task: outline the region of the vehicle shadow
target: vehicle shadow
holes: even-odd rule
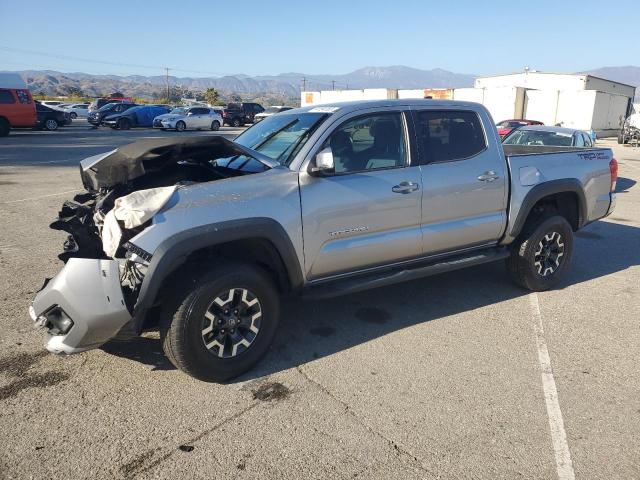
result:
[[[511,282],[502,262],[498,262],[333,299],[312,301],[294,298],[283,300],[281,323],[273,345],[267,355],[249,372],[230,382],[240,382],[267,376],[356,346],[406,328],[432,321],[447,321],[448,316],[502,302],[529,294]],[[563,288],[615,273],[640,264],[640,228],[608,221],[599,221],[576,233],[574,258],[571,272],[559,288]],[[126,343],[112,343],[102,348],[108,353],[154,366],[156,370],[164,370],[171,366],[163,355],[159,340],[143,337]]]
[[[616,193],[627,193],[629,189],[631,189],[637,182],[634,180],[624,177],[618,177],[616,184],[615,194]]]

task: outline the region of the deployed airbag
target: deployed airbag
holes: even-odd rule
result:
[[[122,222],[125,229],[130,229],[142,225],[153,217],[167,202],[175,191],[178,186],[161,187],[136,191],[128,195],[116,199],[114,203],[114,208],[107,213],[105,217],[101,235],[102,239],[103,250],[107,256],[114,257],[122,239],[122,232],[119,221]]]

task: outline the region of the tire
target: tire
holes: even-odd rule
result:
[[[182,131],[186,130],[186,125],[184,121],[178,121],[176,124],[176,131],[182,132]]]
[[[279,297],[271,279],[261,269],[249,264],[228,262],[201,274],[194,273],[178,282],[183,287],[165,307],[160,330],[162,344],[166,355],[174,366],[197,379],[210,382],[221,382],[235,377],[249,370],[267,351],[277,330],[279,311]],[[232,328],[239,318],[242,323],[238,327]],[[232,313],[236,311],[242,312],[236,318]],[[233,309],[237,304],[238,310]]]
[[[46,119],[44,123],[44,129],[50,131],[54,131],[58,129],[59,125],[57,120],[55,119]]]
[[[10,125],[7,120],[3,119],[0,119],[0,137],[5,137],[9,135],[10,133]]]
[[[70,117],[72,120],[77,118],[78,117],[77,113],[73,112],[71,112],[70,115]]]
[[[116,128],[122,130],[127,130],[131,128],[131,123],[129,119],[125,118],[120,118],[116,123]]]
[[[617,143],[619,144],[623,144],[624,142],[624,137],[622,133],[619,133],[618,137],[617,135]]]
[[[573,251],[573,231],[571,226],[565,218],[556,214],[550,214],[537,219],[533,219],[526,224],[523,231],[512,245],[511,256],[506,260],[508,270],[515,282],[523,288],[533,291],[544,291],[552,288],[559,283],[569,269]]]
[[[220,128],[220,122],[219,122],[216,120],[214,120],[211,125],[210,129],[213,131],[218,131]]]
[[[240,119],[238,118],[234,118],[232,121],[232,126],[237,128],[238,127],[242,126],[242,123]]]

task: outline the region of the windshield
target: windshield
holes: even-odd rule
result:
[[[107,111],[113,108],[118,103],[108,103],[101,107],[98,111],[102,112]]]
[[[518,129],[516,130],[504,140],[503,144],[514,145],[564,146],[572,146],[573,137],[572,133],[564,132],[556,132]]]
[[[253,149],[279,162],[284,165],[288,165],[293,158],[295,153],[303,146],[313,131],[321,122],[326,117],[326,113],[310,113],[284,114],[269,117],[248,129],[235,139],[236,143]],[[230,161],[228,167],[233,167]]]
[[[526,122],[512,121],[502,121],[504,122],[500,122],[497,126],[503,128],[516,128],[518,127],[527,125],[527,123]]]
[[[188,108],[182,107],[178,107],[173,109],[170,111],[171,114],[182,115],[186,113],[187,109]]]
[[[281,111],[281,107],[267,107],[264,113],[277,113]]]

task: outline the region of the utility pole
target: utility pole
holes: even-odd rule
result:
[[[332,90],[335,90],[335,85],[336,81],[334,80],[332,80]]]
[[[170,97],[169,88],[169,70],[171,70],[167,67],[165,67],[166,77],[166,97],[168,102],[169,100],[169,95]]]
[[[306,81],[307,81],[306,77],[303,77],[302,80],[303,88],[302,86],[302,91],[306,91]]]

